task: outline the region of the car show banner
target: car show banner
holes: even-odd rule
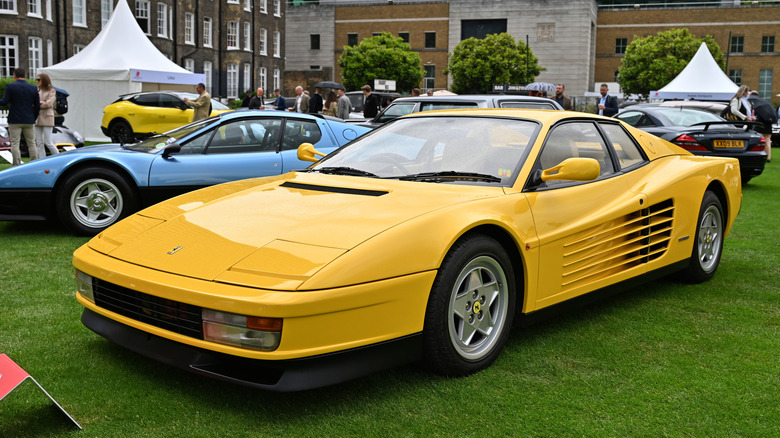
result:
[[[40,388],[59,409],[65,415],[80,429],[83,429],[49,394],[36,380],[23,369],[13,361],[10,357],[5,354],[0,354],[0,401],[25,380],[29,378]]]
[[[147,82],[169,84],[189,84],[193,85],[206,82],[205,74],[201,73],[176,72],[170,71],[161,71],[140,69],[130,68],[130,80],[133,82]]]

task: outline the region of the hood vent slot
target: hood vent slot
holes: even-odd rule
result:
[[[279,186],[293,189],[314,191],[332,193],[348,194],[366,196],[381,196],[390,193],[387,191],[383,191],[359,189],[343,187],[337,187],[317,185],[296,183],[294,182],[285,182]]]

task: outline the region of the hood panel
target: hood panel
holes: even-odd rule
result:
[[[314,264],[318,268],[364,241],[398,224],[425,213],[453,204],[503,193],[500,188],[426,183],[416,183],[327,175],[293,174],[287,179],[243,190],[215,200],[211,199],[200,205],[153,227],[133,239],[129,239],[110,252],[111,256],[139,265],[189,276],[211,280],[257,250],[275,241],[293,242],[310,246],[334,249],[319,256]],[[302,266],[287,274],[308,276],[314,273]],[[253,262],[251,271],[266,272],[276,271]],[[188,202],[197,204],[195,192],[188,196]],[[110,229],[105,236],[111,238]]]

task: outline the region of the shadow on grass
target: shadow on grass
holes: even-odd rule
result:
[[[40,392],[40,403],[37,399],[34,406],[25,405],[24,409],[20,411],[4,411],[0,419],[0,436],[7,437],[37,437],[60,436],[80,429],[61,411],[31,382],[25,382],[24,386],[29,385],[36,391]],[[7,397],[14,397],[13,393]]]

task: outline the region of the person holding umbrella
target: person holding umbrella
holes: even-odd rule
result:
[[[755,116],[755,120],[762,123],[754,128],[757,132],[761,133],[765,141],[767,156],[767,162],[771,162],[771,145],[772,125],[778,122],[778,116],[771,104],[758,96],[758,92],[754,90],[749,95],[748,100]]]

